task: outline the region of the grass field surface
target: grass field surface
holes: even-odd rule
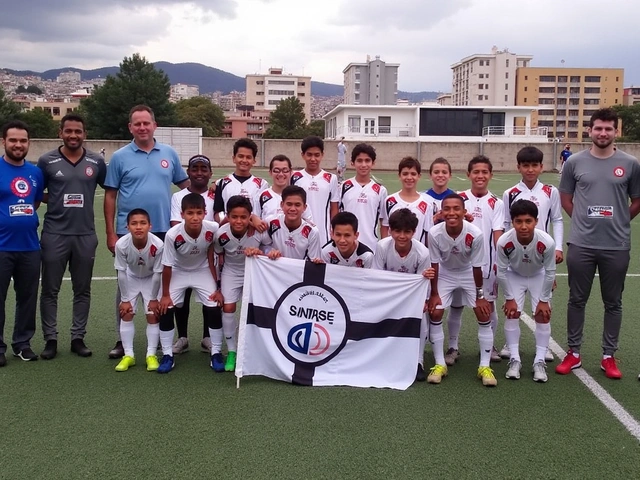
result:
[[[105,478],[365,478],[493,478],[498,479],[637,478],[640,467],[640,451],[638,443],[640,411],[640,360],[639,289],[638,221],[633,222],[634,238],[631,264],[624,297],[624,317],[618,357],[624,377],[620,382],[606,379],[600,370],[602,311],[597,278],[589,301],[582,354],[584,375],[593,382],[590,390],[576,375],[558,376],[552,371],[558,361],[549,366],[549,383],[536,385],[529,375],[535,347],[532,332],[521,323],[522,378],[518,381],[505,380],[506,362],[493,365],[499,385],[494,389],[485,389],[475,377],[478,354],[476,323],[469,311],[465,311],[460,348],[462,356],[441,385],[416,384],[406,391],[347,388],[304,388],[257,377],[245,377],[237,390],[233,374],[214,374],[208,366],[208,356],[198,350],[202,324],[199,306],[192,305],[190,324],[191,351],[176,358],[176,369],[169,375],[148,374],[144,367],[145,336],[143,318],[137,318],[136,352],[139,364],[125,374],[113,371],[117,362],[106,358],[115,340],[115,287],[113,260],[105,247],[102,208],[103,191],[98,192],[96,223],[100,241],[95,265],[91,313],[86,340],[94,355],[82,359],[70,353],[71,282],[64,281],[59,304],[59,354],[55,360],[26,363],[10,357],[7,367],[0,369],[0,478]],[[552,321],[552,337],[565,349],[567,288],[565,264],[559,266]],[[517,175],[497,174],[491,182],[491,190],[498,195],[518,181]],[[395,172],[375,172],[391,193],[400,188]],[[5,338],[11,339],[14,299],[12,292],[7,300]],[[455,173],[450,187],[462,190],[470,186],[463,171]],[[32,347],[38,354],[44,345],[39,325]],[[504,342],[502,317],[495,342],[499,348]],[[558,184],[557,174],[544,174],[543,181]],[[592,391],[598,387],[606,394],[602,402]],[[433,358],[428,348],[425,365],[432,366]],[[429,181],[425,174],[420,189],[427,189]],[[227,172],[215,171],[215,178]]]

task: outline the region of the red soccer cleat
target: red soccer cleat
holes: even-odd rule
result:
[[[570,373],[574,369],[581,368],[581,360],[580,356],[575,357],[572,350],[570,349],[560,364],[556,366],[555,371],[557,374],[566,375]]]
[[[606,359],[603,359],[601,363],[601,368],[605,373],[605,377],[612,379],[622,379],[622,374],[616,365],[616,361],[614,357],[610,357]]]

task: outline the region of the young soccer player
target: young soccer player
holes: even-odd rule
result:
[[[493,175],[491,160],[485,156],[480,155],[471,159],[468,165],[467,176],[471,182],[471,188],[459,194],[465,201],[465,210],[472,216],[474,226],[478,227],[482,232],[484,240],[484,254],[483,279],[484,297],[490,303],[491,311],[491,327],[494,334],[498,323],[498,318],[494,303],[497,297],[498,286],[495,274],[496,254],[496,243],[504,231],[504,209],[503,202],[489,191],[489,183]],[[449,347],[445,355],[445,361],[448,366],[454,365],[459,356],[458,339],[461,326],[463,308],[460,304],[458,296],[454,296],[447,320],[449,339]],[[498,362],[502,360],[496,348],[492,346],[491,361]]]
[[[133,320],[137,307],[138,299],[142,300],[143,307],[146,314],[147,324],[146,334],[147,338],[147,348],[146,361],[147,371],[156,371],[159,365],[156,353],[160,335],[157,315],[162,269],[163,242],[149,231],[152,227],[149,214],[145,210],[137,208],[130,211],[127,216],[127,227],[130,232],[117,240],[115,247],[115,264],[122,301],[119,305],[120,323],[120,335],[124,350],[124,355],[114,370],[120,372],[126,371],[136,363],[133,347],[135,331]]]
[[[212,170],[209,158],[203,155],[195,155],[189,159],[186,171],[190,181],[189,186],[173,194],[171,198],[171,216],[170,223],[172,227],[182,222],[181,201],[189,193],[198,193],[204,198],[206,211],[205,220],[214,221],[214,194],[209,189],[209,182],[212,176]],[[188,331],[188,319],[190,311],[190,302],[192,290],[188,289],[185,294],[183,306],[174,310],[178,337],[172,348],[175,355],[187,352],[189,348]],[[203,320],[203,335],[201,343],[201,347],[204,352],[210,352],[211,346],[207,324]]]
[[[174,306],[180,307],[184,301],[185,291],[190,287],[196,292],[198,300],[204,306],[203,313],[208,326],[211,340],[211,367],[217,371],[224,368],[224,359],[220,353],[222,344],[222,322],[220,306],[224,303],[221,293],[216,286],[218,279],[214,263],[212,246],[215,234],[218,229],[218,223],[205,221],[205,202],[202,196],[196,193],[189,193],[182,200],[182,215],[184,222],[174,226],[166,234],[164,251],[162,261],[163,266],[162,279],[162,295],[159,306],[160,318],[160,339],[163,352],[163,356],[157,371],[161,373],[169,373],[175,364],[172,348],[174,332]]]
[[[256,231],[249,233],[250,218],[252,213],[251,202],[245,197],[239,195],[228,198],[227,206],[227,216],[228,222],[218,229],[215,236],[214,251],[220,256],[221,272],[221,292],[224,299],[222,318],[222,326],[228,350],[228,354],[223,368],[216,364],[215,371],[234,371],[236,362],[236,325],[235,318],[236,304],[241,298],[244,280],[245,252],[271,243],[269,235],[265,232],[261,233]]]
[[[517,154],[518,171],[522,175],[522,179],[518,184],[504,192],[503,198],[505,213],[505,232],[511,228],[510,208],[515,201],[523,199],[532,201],[538,208],[538,219],[537,228],[549,233],[550,223],[553,228],[553,236],[556,247],[555,253],[556,263],[561,263],[563,259],[563,219],[559,192],[556,186],[545,184],[539,181],[539,177],[543,171],[543,152],[535,147],[529,146],[521,149]],[[507,345],[500,352],[501,357],[508,360],[511,356]],[[553,354],[549,350],[545,357],[547,362],[553,361]]]
[[[314,221],[319,231],[322,245],[330,240],[330,221],[338,212],[340,192],[337,176],[322,169],[321,164],[324,154],[324,143],[321,138],[314,136],[304,138],[301,144],[302,157],[306,165],[305,169],[294,173],[291,179],[291,184],[301,187],[306,191],[308,204]]]
[[[281,207],[284,213],[269,221],[268,233],[271,239],[273,248],[268,253],[269,258],[275,259],[281,256],[292,258],[313,260],[321,258],[320,234],[317,228],[304,220],[302,216],[306,208],[307,195],[304,189],[295,185],[289,185],[282,191],[282,202]]]
[[[510,208],[513,228],[498,240],[497,256],[498,264],[497,277],[505,297],[504,312],[506,316],[504,330],[511,357],[506,375],[508,379],[520,379],[521,361],[519,351],[519,341],[520,335],[519,318],[524,308],[525,296],[528,291],[536,325],[535,334],[536,352],[533,364],[533,381],[545,383],[547,379],[545,355],[548,350],[551,332],[550,322],[551,316],[550,298],[556,270],[555,243],[551,236],[536,228],[538,209],[534,203],[528,200],[517,200]]]
[[[392,271],[406,273],[421,274],[427,278],[431,278],[433,274],[429,249],[414,237],[419,223],[418,217],[410,210],[406,208],[401,208],[394,211],[388,218],[390,232],[390,236],[384,238],[379,241],[374,256],[373,268],[380,270]],[[416,377],[416,381],[425,381],[424,364],[424,351],[428,333],[428,319],[424,313],[420,327],[420,345]]]
[[[356,175],[342,183],[341,189],[340,210],[354,213],[358,219],[358,225],[359,241],[374,251],[379,238],[377,232],[378,225],[381,221],[387,195],[387,191],[385,187],[371,178],[371,170],[375,164],[376,156],[375,149],[370,145],[362,143],[355,146],[351,153],[351,164],[355,169]]]
[[[389,235],[389,218],[392,213],[398,209],[407,208],[415,214],[418,219],[418,223],[415,234],[417,240],[422,241],[426,240],[426,234],[433,224],[433,210],[432,206],[422,194],[417,191],[417,185],[421,175],[421,166],[419,161],[412,157],[405,157],[399,162],[398,169],[399,176],[402,186],[401,190],[387,197],[383,211],[381,231],[381,237],[384,238]]]
[[[434,214],[434,222],[437,223],[442,220],[438,216],[441,206],[442,199],[448,195],[456,192],[449,188],[448,184],[452,176],[452,169],[450,163],[444,157],[437,157],[431,164],[429,168],[429,172],[432,183],[432,187],[424,192],[425,195],[432,205],[432,209]]]
[[[373,251],[365,244],[359,242],[358,223],[358,219],[352,212],[339,212],[331,221],[331,232],[332,240],[322,248],[321,257],[322,261],[326,263],[352,267],[371,268],[373,261]]]
[[[478,322],[478,337],[480,349],[480,364],[478,370],[478,376],[485,386],[496,386],[497,382],[490,366],[490,356],[493,343],[493,335],[490,322],[490,305],[484,296],[483,282],[484,250],[484,240],[482,230],[463,219],[466,213],[464,198],[456,194],[451,194],[443,199],[442,210],[444,221],[433,227],[429,232],[429,246],[432,264],[435,274],[431,282],[431,294],[428,304],[429,312],[431,319],[429,336],[432,344],[436,364],[430,371],[427,382],[438,384],[448,373],[444,355],[444,336],[442,320],[444,310],[451,305],[454,293],[459,292],[463,304],[473,308]]]

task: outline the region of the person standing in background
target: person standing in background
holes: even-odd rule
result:
[[[337,146],[338,153],[337,162],[337,170],[338,182],[342,183],[344,179],[344,174],[346,170],[346,159],[347,147],[344,141],[344,137],[341,137],[341,139]]]

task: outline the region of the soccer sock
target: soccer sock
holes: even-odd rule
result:
[[[458,340],[461,327],[463,307],[451,307],[448,314],[447,321],[448,330],[449,338],[449,348],[452,348],[458,350]]]
[[[169,308],[166,313],[160,316],[159,328],[160,332],[160,341],[163,353],[165,355],[173,356],[172,348],[172,344],[174,336],[175,331],[174,324],[174,315],[173,308]]]
[[[189,303],[185,302],[181,307],[175,307],[175,319],[178,335],[178,337],[188,337],[188,321],[190,310]]]
[[[442,322],[435,324],[430,322],[429,329],[429,336],[432,346],[435,363],[438,365],[444,366],[446,365],[444,357],[444,332]]]
[[[480,367],[490,367],[490,362],[491,352],[493,345],[493,338],[494,338],[490,323],[484,324],[478,324],[478,337],[480,352]]]
[[[428,332],[429,328],[428,327],[427,319],[425,314],[423,314],[420,324],[420,338],[418,358],[418,364],[424,366],[424,354]]]
[[[492,302],[493,309],[490,314],[489,319],[491,323],[491,328],[494,335],[494,338],[498,325],[498,321],[499,321],[497,313],[495,308],[495,304],[493,303]]]
[[[504,330],[506,344],[510,351],[510,358],[521,362],[519,351],[519,347],[520,329],[519,319],[505,319]]]
[[[202,308],[203,320],[203,330],[202,337],[203,339],[207,337],[209,337],[209,332],[207,323],[205,319],[204,309],[206,308],[203,304]]]
[[[221,308],[217,307],[205,307],[202,309],[208,326],[209,334],[211,341],[211,355],[213,355],[221,352],[223,338],[223,334]]]
[[[228,351],[233,351],[234,353],[237,349],[236,344],[236,332],[235,313],[228,313],[222,312],[222,325],[226,343]]]
[[[122,343],[124,351],[124,355],[134,357],[133,344],[135,331],[135,327],[133,321],[125,321],[121,319],[120,324],[120,336]]]
[[[536,323],[536,327],[534,333],[536,345],[536,353],[534,363],[545,362],[545,356],[549,345],[551,334],[551,327],[549,323],[545,324],[541,323]]]
[[[146,329],[147,343],[147,356],[151,356],[156,355],[157,348],[159,341],[160,333],[159,324],[148,324]]]

